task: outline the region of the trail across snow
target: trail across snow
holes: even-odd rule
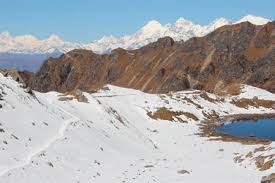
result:
[[[59,128],[57,134],[53,136],[45,142],[39,147],[35,148],[32,152],[29,153],[25,159],[21,160],[20,161],[17,165],[9,167],[0,168],[0,177],[15,169],[17,169],[26,166],[31,163],[33,157],[39,154],[49,148],[52,144],[61,139],[62,139],[67,128],[67,126],[73,122],[75,122],[79,121],[79,118],[76,117],[61,108],[59,108],[60,110],[69,115],[73,117],[69,120],[65,120]]]

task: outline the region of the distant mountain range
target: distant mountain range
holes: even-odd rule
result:
[[[199,25],[180,17],[174,24],[167,24],[163,25],[154,20],[149,22],[135,33],[130,35],[126,35],[121,37],[109,36],[105,36],[100,39],[87,44],[67,42],[62,40],[56,35],[51,35],[48,39],[40,40],[31,35],[25,35],[13,37],[7,32],[0,33],[0,68],[9,68],[14,67],[21,70],[25,70],[36,71],[44,60],[50,57],[55,57],[74,49],[84,49],[91,50],[96,53],[108,53],[112,50],[120,47],[129,50],[136,49],[148,44],[156,41],[160,38],[168,36],[172,38],[176,41],[184,40],[185,41],[193,37],[202,37],[218,28],[222,26],[248,21],[253,24],[258,25],[263,25],[270,21],[270,20],[260,17],[249,15],[235,22],[232,22],[224,18],[219,18],[207,25]]]

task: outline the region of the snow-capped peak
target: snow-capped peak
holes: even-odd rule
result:
[[[104,36],[100,39],[96,41],[99,43],[102,43],[115,41],[116,39],[117,38],[112,35],[109,36]]]
[[[143,28],[144,29],[153,29],[157,28],[162,27],[161,23],[159,23],[159,22],[155,20],[152,20],[148,22]]]
[[[255,25],[263,25],[271,21],[271,20],[263,18],[263,17],[256,16],[250,15],[246,15],[248,16],[244,16],[243,18],[236,22],[236,23],[247,22],[247,21]]]
[[[0,43],[1,41],[2,40],[8,40],[12,39],[12,37],[9,32],[5,31],[5,32],[0,33]]]
[[[222,17],[223,18],[219,18],[215,20],[207,26],[209,28],[207,29],[214,30],[225,25],[227,25],[231,23],[230,21]]]
[[[20,36],[16,36],[15,38],[16,42],[23,42],[30,45],[36,44],[39,40],[33,36],[31,35],[24,35]]]
[[[177,27],[190,26],[194,25],[193,22],[192,22],[181,17],[175,22],[175,26]]]
[[[152,20],[148,22],[145,26],[141,28],[141,32],[145,34],[151,34],[157,31],[160,31],[163,27],[159,22],[155,20]]]
[[[56,34],[52,34],[47,40],[47,42],[55,44],[53,43],[62,43],[63,42]]]

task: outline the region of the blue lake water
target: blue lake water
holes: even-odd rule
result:
[[[224,124],[218,127],[217,127],[216,131],[221,133],[239,137],[263,139],[275,141],[275,119],[260,119],[256,121],[254,120],[246,120],[225,124]]]

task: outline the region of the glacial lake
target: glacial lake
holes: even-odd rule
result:
[[[217,127],[216,131],[225,134],[238,137],[263,139],[275,141],[275,119],[260,119],[258,120],[244,120],[235,122],[227,123],[224,124],[218,127]]]

